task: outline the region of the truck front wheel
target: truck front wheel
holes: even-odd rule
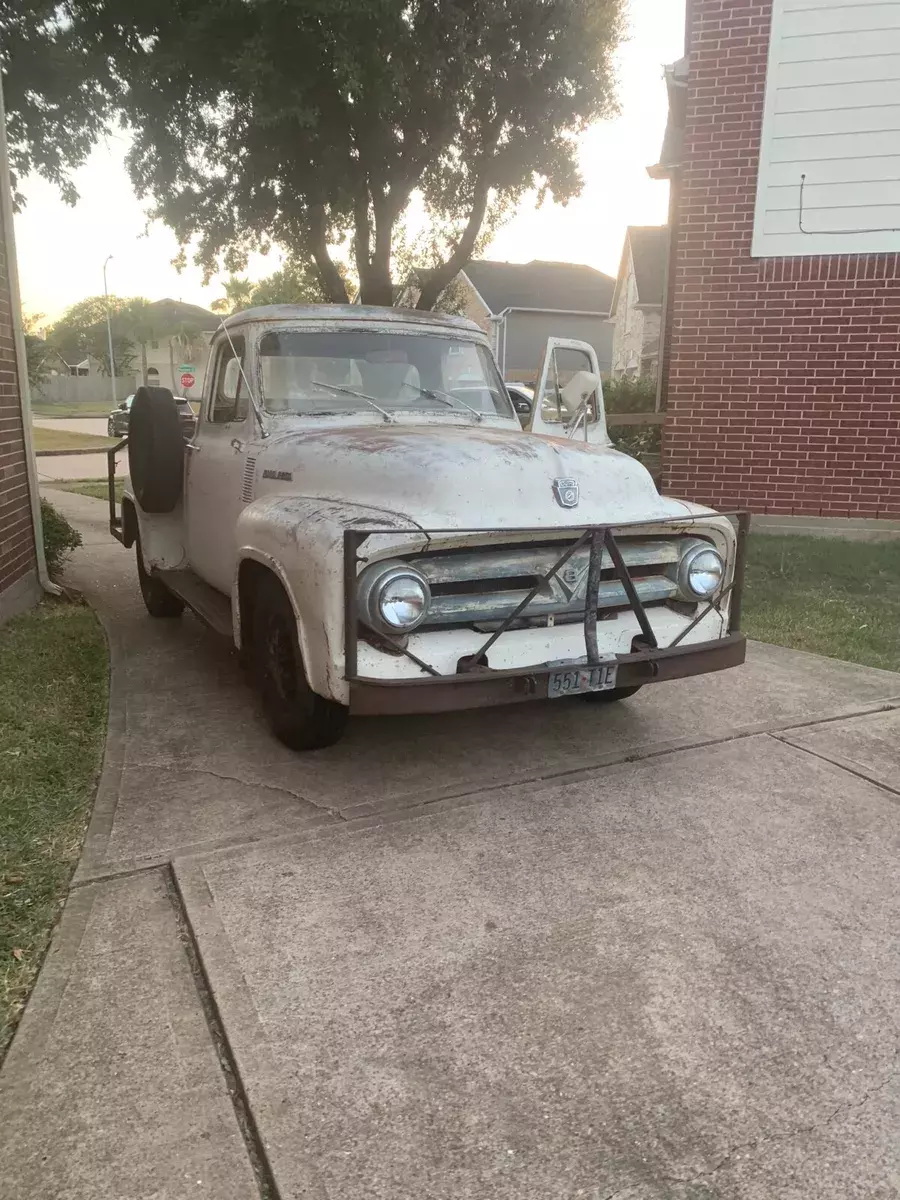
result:
[[[252,643],[250,657],[268,723],[276,737],[294,751],[305,751],[327,747],[338,741],[345,729],[348,713],[346,708],[313,692],[307,681],[299,646],[296,617],[289,600],[277,579],[268,576],[260,580],[252,608]]]

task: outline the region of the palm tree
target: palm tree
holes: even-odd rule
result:
[[[166,336],[165,321],[156,306],[145,298],[137,297],[129,301],[122,314],[132,339],[139,345],[141,356],[141,383],[146,386],[148,377],[147,354],[147,344],[158,341]]]
[[[171,375],[173,392],[178,393],[180,387],[176,381],[175,350],[178,350],[180,359],[183,363],[192,364],[194,360],[195,350],[203,344],[202,332],[197,325],[189,321],[178,321],[174,329],[169,331],[168,343]]]
[[[213,302],[210,307],[215,312],[223,314],[230,314],[250,306],[251,297],[256,285],[247,278],[232,276],[224,284],[225,296]]]

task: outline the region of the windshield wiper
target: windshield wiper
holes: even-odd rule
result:
[[[367,403],[372,408],[381,414],[387,423],[396,423],[395,418],[378,404],[372,397],[353,389],[316,380],[314,386],[320,387],[334,392],[346,394],[360,399]]]
[[[484,414],[471,406],[459,397],[452,393],[445,392],[435,389],[429,389],[417,387],[418,392],[427,398],[443,402],[452,407],[458,404],[474,415],[479,422],[483,421]],[[416,387],[417,386],[408,384],[408,386]]]

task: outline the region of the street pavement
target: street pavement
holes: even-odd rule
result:
[[[900,1008],[898,1004],[900,676],[758,644],[741,670],[646,689],[631,701],[607,707],[569,700],[452,716],[353,721],[344,743],[300,757],[271,740],[234,655],[191,617],[156,623],[143,614],[131,555],[108,536],[100,502],[48,491],[86,537],[68,575],[102,615],[112,653],[110,730],[103,774],[74,889],[0,1079],[0,1176],[4,1198],[314,1197],[318,1200],[562,1200],[841,1199],[900,1195]]]
[[[41,484],[78,479],[105,479],[107,475],[107,457],[105,453],[95,454],[39,455],[36,459],[39,480]],[[34,427],[107,437],[106,418],[44,418],[34,417]],[[123,451],[117,458],[116,474],[120,477],[127,475],[127,453]]]
[[[107,437],[107,421],[105,417],[99,418],[57,418],[33,417],[33,423],[35,427],[53,430],[80,433],[78,434]]]

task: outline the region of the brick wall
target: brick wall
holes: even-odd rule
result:
[[[900,518],[900,255],[751,259],[750,250],[772,0],[692,0],[691,59],[684,166],[679,180],[665,384],[669,416],[663,433],[663,484],[668,493],[719,507],[746,506],[759,513]]]
[[[4,598],[24,596],[26,582],[36,569],[32,522],[16,371],[16,366],[11,322],[5,239],[0,225],[0,614],[4,614],[10,605],[4,604]]]

